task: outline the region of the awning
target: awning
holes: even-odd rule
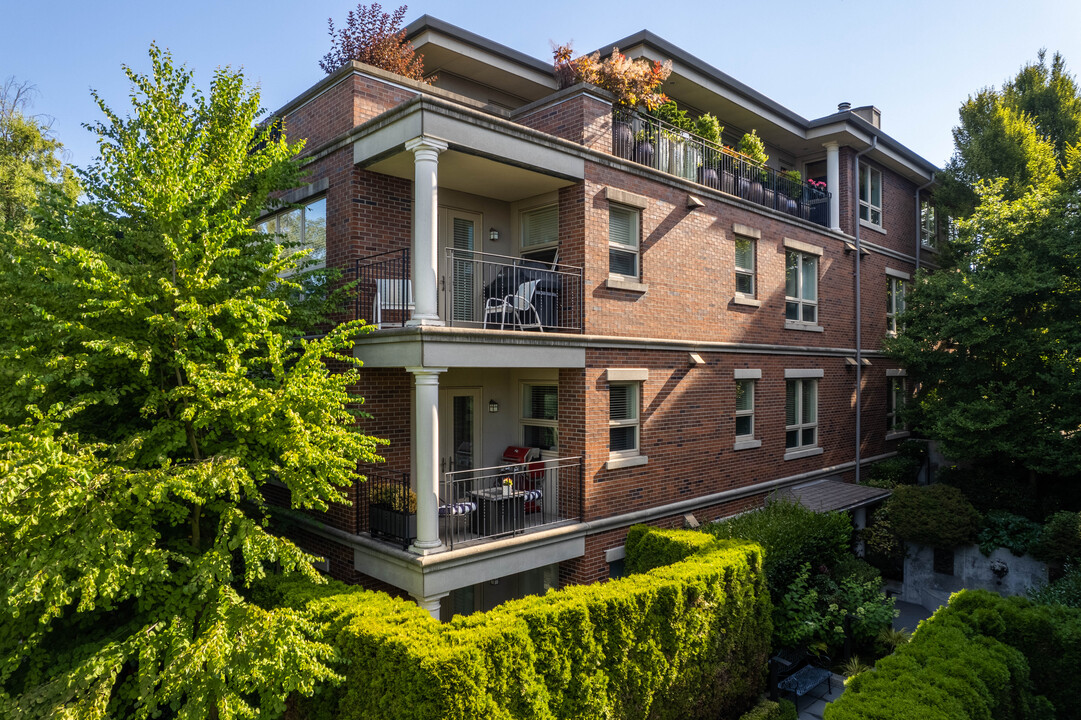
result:
[[[810,484],[784,489],[776,493],[776,497],[792,499],[816,512],[845,511],[867,506],[884,500],[892,494],[889,490],[858,485],[837,480],[825,480]]]

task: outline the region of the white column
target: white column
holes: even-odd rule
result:
[[[416,484],[417,506],[417,536],[410,550],[418,554],[428,554],[443,547],[438,533],[439,455],[439,375],[448,368],[432,368],[410,367],[406,370],[414,374],[415,382],[415,431],[412,438],[412,473]]]
[[[440,621],[440,602],[442,598],[447,597],[449,593],[439,595],[427,596],[412,595],[417,604],[423,609],[427,610],[435,620]]]
[[[823,144],[827,152],[826,160],[827,176],[827,190],[830,194],[829,206],[830,220],[830,230],[840,231],[839,217],[840,213],[840,194],[839,144],[835,142],[828,142]]]
[[[413,326],[443,324],[438,315],[437,297],[438,289],[438,234],[437,219],[438,197],[438,154],[448,147],[447,143],[429,137],[421,136],[406,142],[405,149],[414,153],[413,245],[412,280],[415,310],[406,325]]]

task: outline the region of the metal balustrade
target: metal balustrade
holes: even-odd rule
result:
[[[483,468],[451,471],[443,474],[439,498],[439,527],[441,540],[450,548],[466,543],[517,534],[581,517],[582,460],[578,456]]]
[[[445,321],[448,325],[481,327],[486,329],[527,330],[542,332],[580,332],[582,328],[582,268],[475,251],[447,248],[443,288]]]
[[[357,320],[362,318],[379,327],[392,326],[403,326],[411,317],[413,306],[410,259],[410,253],[408,247],[373,255],[355,261],[353,278],[357,281],[354,298],[354,316]]]
[[[650,167],[803,219],[825,227],[830,227],[829,206],[830,193],[808,182],[798,181],[774,169],[756,164],[744,155],[706,140],[695,134],[678,128],[660,119],[631,110],[618,109],[613,112],[612,154]]]

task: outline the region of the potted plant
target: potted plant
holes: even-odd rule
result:
[[[369,527],[372,534],[378,534],[398,539],[406,544],[416,538],[416,494],[412,489],[399,485],[384,485],[372,489],[369,498]]]
[[[746,161],[743,165],[743,179],[747,181],[746,194],[742,191],[740,194],[753,202],[760,204],[765,204],[765,194],[763,186],[763,180],[768,173],[764,166],[769,159],[765,151],[764,142],[757,136],[756,129],[744,134],[737,147],[738,151],[746,157]]]
[[[654,155],[654,145],[652,139],[652,132],[648,129],[644,128],[634,133],[635,142],[634,147],[633,161],[652,167],[653,167]]]
[[[511,495],[513,488],[513,481],[511,477],[504,477],[501,482],[502,494],[505,497]]]
[[[782,185],[782,189],[784,196],[784,208],[780,207],[780,197],[779,200],[779,209],[782,209],[789,214],[796,215],[798,212],[798,203],[802,196],[803,189],[802,176],[798,170],[788,170],[781,173]]]
[[[626,108],[617,108],[613,114],[612,141],[614,154],[625,159],[631,159],[634,151],[634,133],[632,127],[633,116]]]
[[[706,142],[704,154],[697,163],[697,183],[720,189],[720,181],[718,173],[718,166],[721,161],[721,155],[710,146],[720,146],[723,129],[717,118],[707,112],[695,120],[694,132]]]
[[[688,131],[693,128],[693,124],[687,116],[686,111],[680,110],[673,100],[668,100],[655,109],[651,114],[662,122],[659,124],[660,156],[660,168],[673,175],[683,176],[685,145],[686,141],[689,137]]]

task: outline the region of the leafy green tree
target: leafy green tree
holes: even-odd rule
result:
[[[28,114],[34,87],[8,78],[0,88],[0,229],[16,227],[29,221],[32,211],[43,194],[51,190],[59,192],[70,200],[78,195],[79,188],[73,171],[61,161],[62,144],[50,136],[49,129],[39,116]]]
[[[193,88],[192,74],[152,45],[150,76],[124,68],[132,86],[131,116],[123,117],[97,98],[106,120],[98,125],[100,158],[84,175],[86,203],[53,202],[34,228],[0,233],[0,254],[13,260],[0,266],[0,559],[0,717],[127,717],[230,718],[275,716],[290,693],[310,694],[317,683],[334,678],[316,628],[288,609],[260,609],[245,597],[247,586],[270,573],[296,573],[318,583],[311,557],[274,532],[261,491],[269,481],[285,485],[295,507],[325,510],[356,478],[357,461],[375,461],[376,440],[358,432],[352,345],[361,324],[345,323],[312,341],[298,340],[288,326],[290,307],[272,287],[298,285],[279,278],[303,260],[252,229],[271,192],[298,184],[297,146],[256,127],[258,96],[245,88],[242,75],[219,68],[206,95]]]

